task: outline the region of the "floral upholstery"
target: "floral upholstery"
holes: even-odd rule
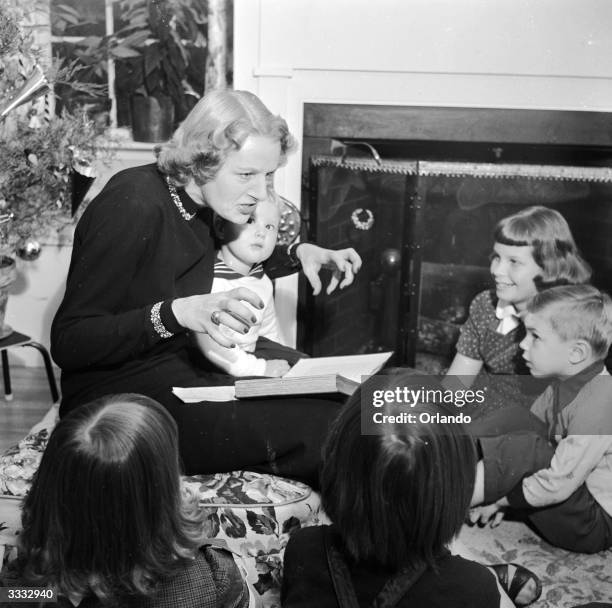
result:
[[[225,540],[230,548],[242,555],[245,559],[248,580],[261,596],[265,606],[280,606],[280,586],[282,574],[282,561],[285,548],[292,531],[301,527],[329,523],[329,520],[321,510],[319,496],[306,485],[275,476],[243,471],[182,478],[185,490],[199,495],[201,507],[205,514],[206,536]]]
[[[248,580],[260,594],[264,605],[270,608],[280,606],[279,598],[282,558],[290,533],[300,527],[330,523],[320,506],[319,496],[305,485],[278,477],[242,471],[203,476],[183,477],[184,491],[198,496],[205,515],[206,534],[210,537],[224,539],[230,548],[243,556]],[[534,608],[566,608],[591,601],[612,602],[612,578],[609,573],[612,562],[612,550],[592,555],[575,554],[549,545],[520,522],[505,521],[495,529],[464,526],[453,550],[482,563],[516,562],[531,568],[543,581],[543,593],[539,601],[533,604]],[[20,499],[27,491],[51,431],[58,417],[55,405],[20,443],[0,457],[0,565],[5,546],[13,546],[20,523]]]
[[[185,493],[197,495],[204,515],[207,537],[224,539],[230,548],[243,556],[248,579],[261,597],[264,606],[270,608],[280,606],[280,585],[283,553],[291,531],[301,527],[330,522],[321,510],[319,495],[306,485],[271,475],[242,471],[210,475],[201,475],[182,478]],[[13,547],[20,525],[20,499],[27,493],[52,429],[58,420],[57,406],[53,406],[40,423],[33,427],[26,437],[0,457],[0,565],[5,547]]]
[[[51,432],[59,418],[59,404],[54,404],[40,422],[31,428],[27,436],[16,445],[12,447],[0,456],[0,496],[9,496],[24,497],[28,490],[34,474],[37,469]]]

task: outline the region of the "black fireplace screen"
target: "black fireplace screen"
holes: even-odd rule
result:
[[[502,218],[524,207],[539,204],[556,209],[567,219],[580,249],[594,269],[594,284],[611,293],[612,287],[612,169],[558,166],[492,164],[410,161],[380,161],[314,155],[310,160],[310,200],[306,210],[309,239],[329,248],[355,247],[365,263],[353,287],[331,296],[310,296],[304,285],[298,317],[298,346],[314,356],[395,350],[395,364],[416,365],[437,372],[451,361],[460,325],[466,320],[470,301],[478,292],[490,286],[489,261],[494,226]]]

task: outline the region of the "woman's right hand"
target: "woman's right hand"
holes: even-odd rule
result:
[[[252,291],[244,287],[240,287],[229,291],[185,297],[176,299],[172,303],[172,310],[179,324],[187,329],[194,331],[207,333],[213,340],[222,346],[229,348],[234,347],[234,342],[221,331],[221,326],[225,326],[239,333],[247,333],[251,327],[257,320],[245,302],[260,310],[264,305],[260,298]],[[218,319],[218,323],[213,322],[213,314]]]

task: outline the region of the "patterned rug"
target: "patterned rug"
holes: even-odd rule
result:
[[[540,577],[543,588],[541,598],[531,606],[535,608],[569,608],[590,602],[612,602],[612,550],[590,555],[572,553],[552,546],[541,539],[523,523],[514,521],[503,521],[501,525],[495,528],[473,526],[465,525],[453,549],[466,557],[485,564],[491,564],[505,562],[514,562],[529,568]]]

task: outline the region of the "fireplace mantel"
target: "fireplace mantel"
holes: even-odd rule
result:
[[[355,139],[463,142],[463,143],[494,142],[517,144],[612,147],[612,115],[607,112],[520,109],[399,106],[388,106],[368,104],[307,103],[304,107],[303,137],[331,137]]]

